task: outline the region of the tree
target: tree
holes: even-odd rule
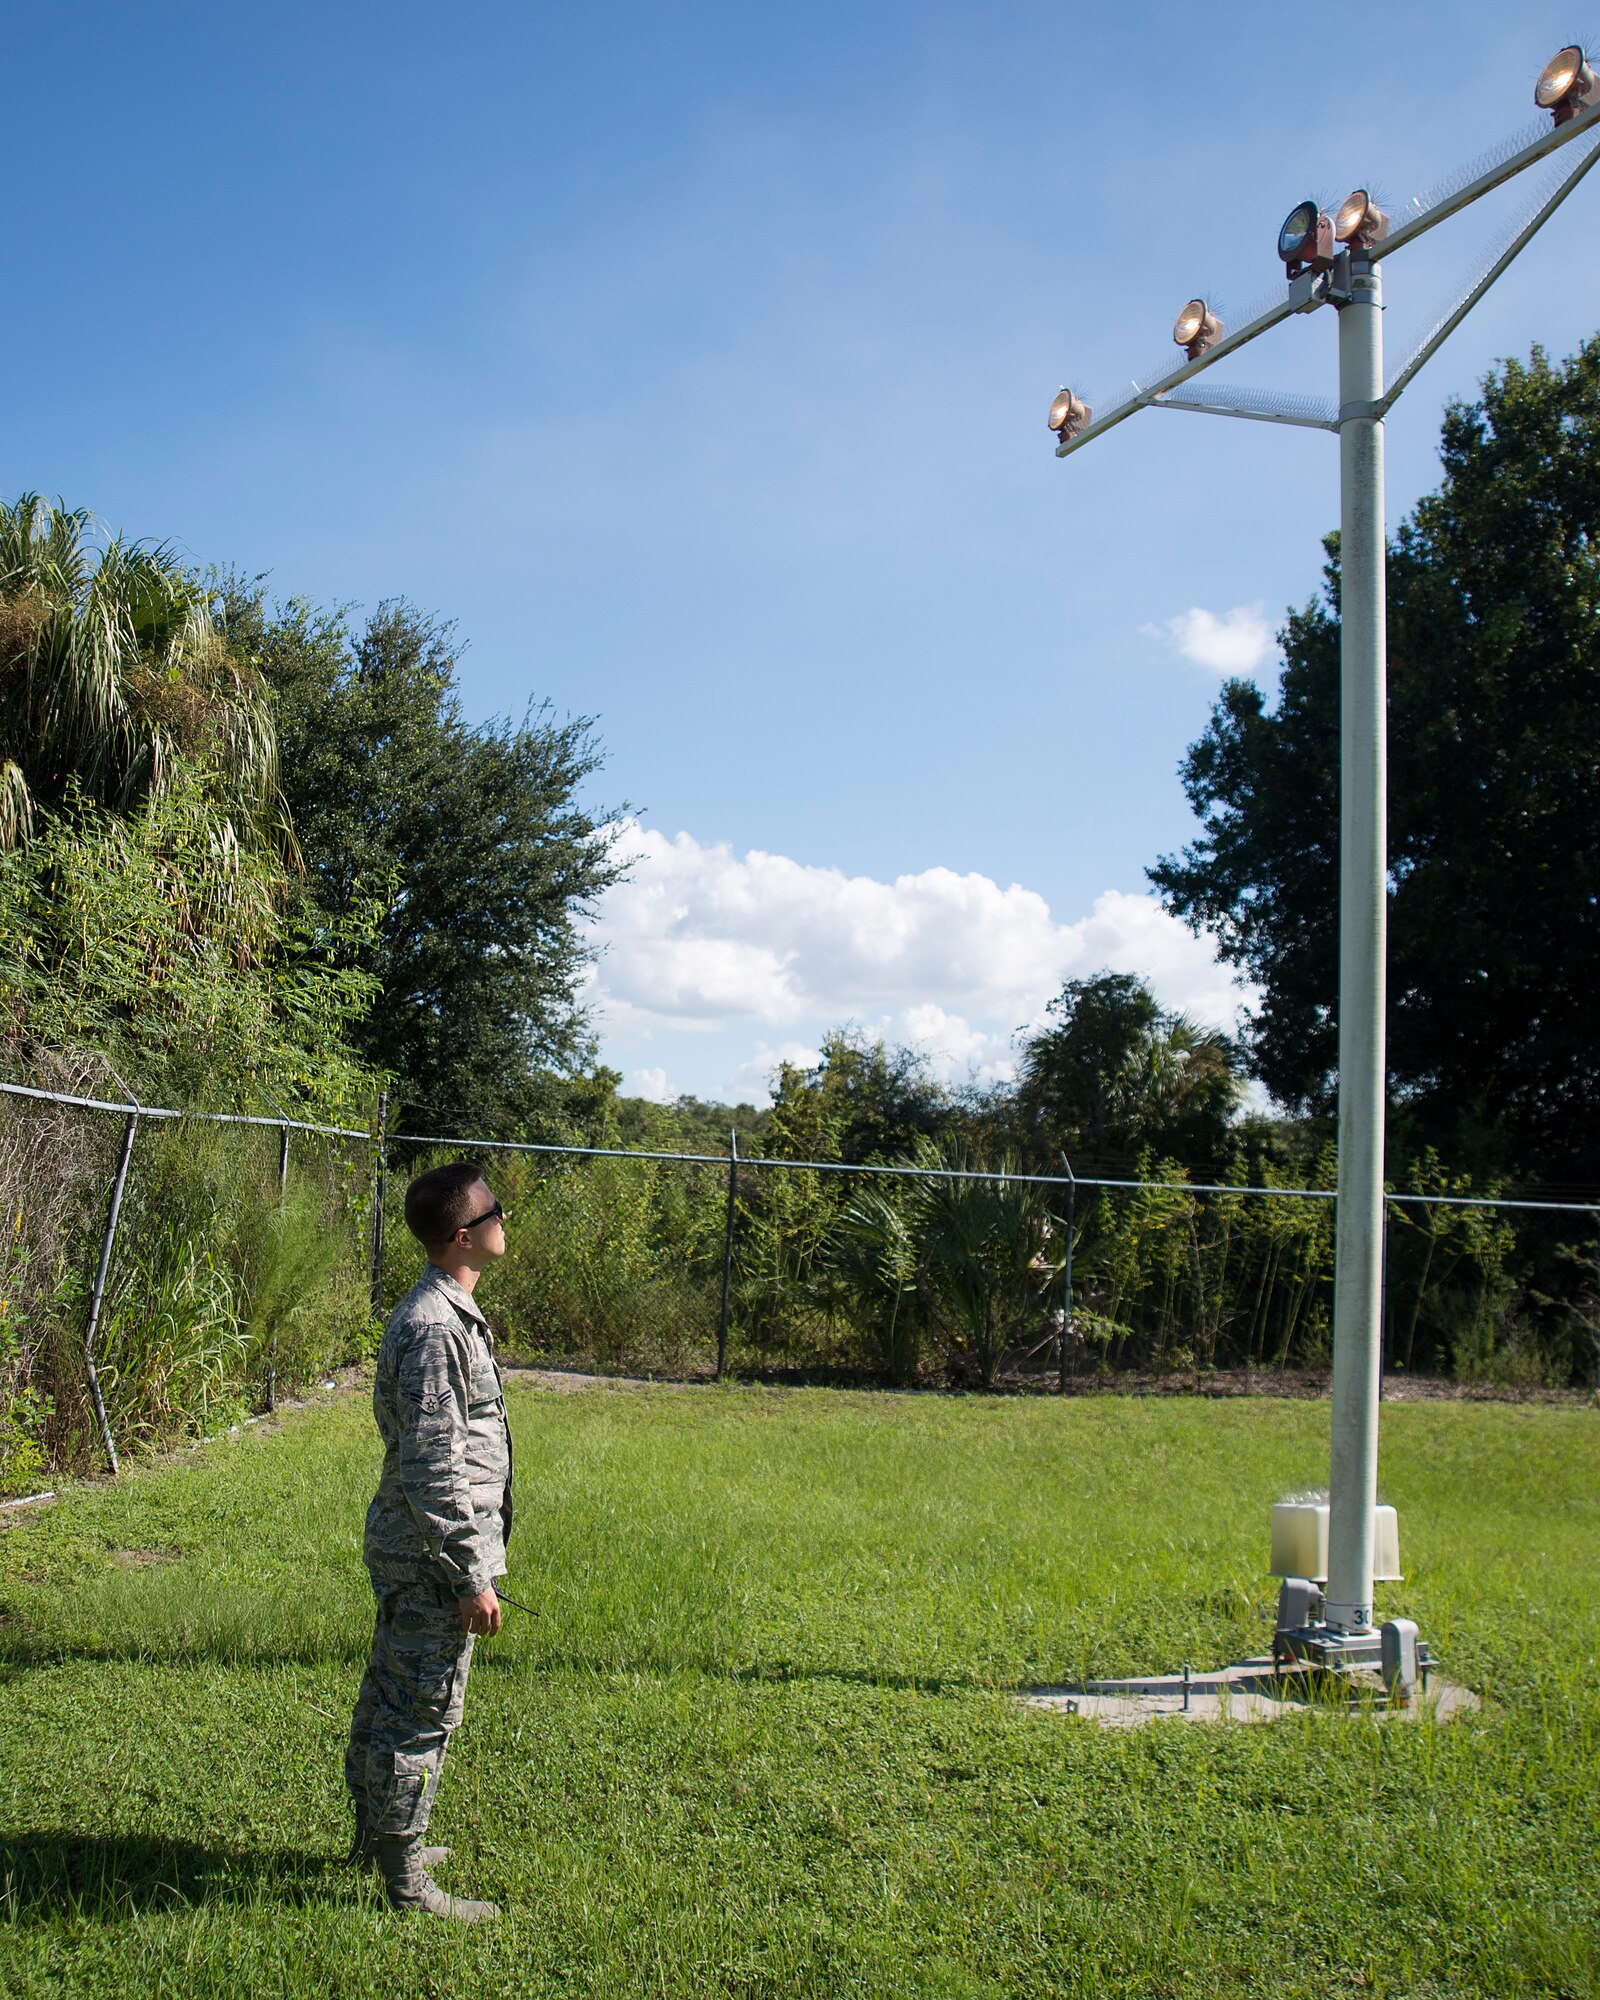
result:
[[[271,614],[257,590],[229,585],[230,633],[257,660],[272,694],[281,747],[284,792],[305,861],[304,896],[334,924],[348,925],[372,902],[381,906],[371,941],[353,960],[378,980],[381,996],[353,1033],[364,1056],[394,1076],[407,1121],[432,1132],[517,1121],[563,1109],[559,1080],[584,1067],[593,1050],[576,992],[590,956],[581,921],[617,875],[610,825],[577,797],[601,760],[585,718],[559,723],[532,707],[518,725],[502,719],[471,726],[460,711],[453,629],[401,602],[381,604],[357,636],[344,616],[297,603]]]
[[[600,1130],[606,1135],[601,1142],[636,1149],[718,1155],[727,1151],[730,1130],[737,1130],[740,1154],[755,1154],[764,1150],[764,1134],[771,1114],[748,1103],[727,1105],[683,1093],[668,1105],[640,1098],[613,1097]],[[615,1072],[601,1072],[620,1080]]]
[[[260,677],[230,649],[218,625],[211,593],[164,549],[112,541],[96,555],[89,542],[90,516],[25,494],[13,504],[0,502],[0,850],[21,846],[69,796],[125,814],[176,786],[202,785],[222,841],[284,836],[273,730]]]
[[[263,1086],[274,1098],[348,1107],[368,1083],[343,1036],[369,996],[360,972],[335,962],[352,926],[310,922],[289,912],[289,872],[298,862],[278,781],[277,743],[267,691],[256,668],[229,645],[218,595],[160,546],[92,542],[90,516],[28,495],[0,507],[0,1033],[32,1063],[44,1046],[109,1055],[152,1096],[248,1102]]]
[[[1126,1164],[1147,1148],[1188,1162],[1213,1163],[1227,1148],[1231,1121],[1240,1097],[1238,1054],[1230,1038],[1182,1013],[1163,1013],[1145,981],[1134,975],[1105,972],[1067,983],[1048,1008],[1049,1023],[1024,1044],[1016,1101],[1017,1116],[1033,1157],[1048,1171],[1057,1171],[1056,1155],[1064,1148],[1078,1168],[1108,1162]]]
[[[1390,904],[1389,1049],[1391,1084],[1411,1137],[1465,1163],[1583,1179],[1600,1177],[1600,1045],[1592,1031],[1592,1000],[1600,970],[1600,446],[1600,336],[1558,369],[1539,351],[1486,377],[1478,403],[1450,405],[1442,430],[1443,483],[1400,528],[1389,561]],[[1275,708],[1250,684],[1230,681],[1180,770],[1203,837],[1149,871],[1169,908],[1216,938],[1224,956],[1248,971],[1264,994],[1250,1046],[1253,1068],[1280,1102],[1324,1110],[1335,1090],[1337,965],[1338,546],[1330,537],[1325,599],[1288,618],[1282,688]]]
[[[798,1100],[813,1099],[813,1113],[798,1119],[799,1130],[826,1129],[832,1152],[812,1154],[849,1163],[884,1162],[911,1152],[920,1141],[948,1130],[957,1115],[950,1096],[930,1073],[926,1056],[914,1049],[888,1044],[857,1029],[839,1028],[826,1032],[819,1061],[810,1070],[783,1063],[774,1078],[774,1117],[781,1130],[795,1125]]]

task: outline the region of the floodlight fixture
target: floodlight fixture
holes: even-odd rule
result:
[[[1093,417],[1092,409],[1070,390],[1063,387],[1052,402],[1047,419],[1048,427],[1064,442],[1078,435],[1089,426]]]
[[[1595,73],[1579,45],[1567,45],[1546,64],[1535,86],[1534,97],[1537,107],[1550,110],[1555,126],[1566,123],[1594,104],[1600,96]]]
[[[1336,212],[1333,223],[1333,233],[1336,241],[1348,244],[1356,251],[1369,251],[1388,234],[1389,218],[1376,204],[1366,188],[1358,188],[1347,197]]]
[[[1331,221],[1314,200],[1309,199],[1297,204],[1285,220],[1278,238],[1278,254],[1287,267],[1288,276],[1293,279],[1306,269],[1319,273],[1331,270],[1333,262],[1333,231]]]
[[[1223,323],[1201,298],[1195,298],[1188,301],[1178,315],[1173,328],[1173,341],[1186,351],[1189,360],[1196,359],[1216,343],[1223,331]]]

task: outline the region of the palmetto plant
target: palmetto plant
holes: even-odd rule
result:
[[[894,1196],[871,1186],[846,1206],[827,1242],[822,1260],[826,1272],[846,1298],[848,1314],[866,1336],[886,1380],[898,1385],[914,1379],[919,1361],[924,1313],[917,1291],[919,1248],[916,1227],[919,1205],[916,1192]]]
[[[1016,1177],[1016,1162],[1005,1159],[995,1180],[944,1178],[924,1182],[918,1201],[918,1292],[949,1343],[955,1358],[971,1367],[983,1388],[991,1387],[1005,1352],[1037,1327],[1044,1315],[1046,1294],[1056,1271],[1048,1250],[1049,1231],[1042,1188]],[[924,1147],[917,1164],[952,1175],[966,1170],[969,1162],[958,1148]]]
[[[288,840],[277,788],[276,745],[263,690],[253,670],[230,650],[213,613],[210,594],[167,550],[114,540],[96,550],[88,515],[27,495],[0,506],[0,852],[29,840],[41,814],[59,806],[73,789],[90,801],[125,814],[168,788],[180,763],[205,771],[224,843],[261,834]]]

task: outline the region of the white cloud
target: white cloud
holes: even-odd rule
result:
[[[888,1039],[924,1048],[941,1076],[997,1081],[1013,1073],[1015,1030],[1036,1025],[1064,980],[1107,968],[1146,976],[1163,1006],[1188,1010],[1217,1026],[1235,1027],[1245,996],[1209,947],[1163,910],[1154,896],[1106,890],[1076,923],[1057,923],[1037,892],[940,866],[882,881],[755,850],[738,857],[727,844],[704,844],[685,832],[671,837],[629,821],[619,840],[631,877],[605,896],[596,921],[603,952],[587,993],[606,1039],[648,1044],[679,1035],[751,1037],[758,1046],[725,1079],[725,1097],[759,1097],[779,1060],[813,1064],[821,1028],[851,1020]],[[634,1079],[658,1079],[665,1094],[665,1070],[646,1066]]]
[[[666,1070],[658,1065],[634,1070],[629,1079],[632,1095],[657,1103],[669,1103],[675,1095],[669,1088]]]
[[[821,1060],[820,1048],[796,1041],[786,1041],[774,1048],[762,1041],[752,1056],[736,1068],[716,1093],[716,1101],[733,1104],[744,1103],[764,1104],[770,1096],[769,1083],[779,1065],[786,1062],[803,1069],[813,1067]]]
[[[1248,676],[1262,666],[1274,652],[1275,637],[1263,603],[1246,604],[1219,614],[1196,605],[1159,625],[1143,627],[1148,634],[1166,639],[1182,657],[1210,671],[1223,675]]]

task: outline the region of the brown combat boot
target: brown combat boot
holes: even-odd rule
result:
[[[492,1921],[500,1915],[499,1907],[491,1902],[452,1897],[441,1890],[428,1873],[422,1859],[423,1851],[416,1835],[372,1835],[369,1844],[373,1860],[383,1880],[389,1901],[396,1910],[420,1909],[429,1914],[469,1924]]]
[[[346,1857],[346,1865],[376,1872],[377,1863],[371,1848],[372,1837],[364,1805],[355,1803],[355,1831],[351,1848]],[[450,1857],[451,1849],[447,1846],[423,1846],[417,1851],[422,1865],[426,1870],[441,1865]]]

